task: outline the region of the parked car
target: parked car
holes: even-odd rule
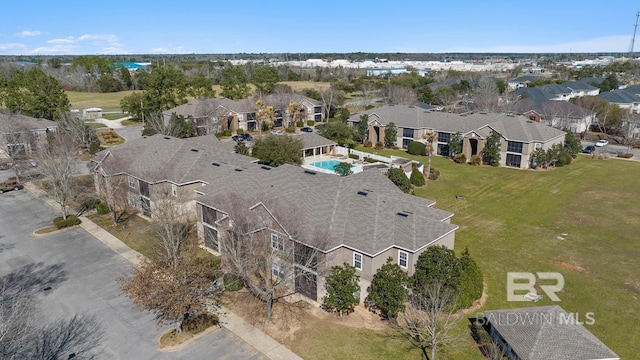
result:
[[[233,141],[238,141],[240,138],[240,136],[238,135],[233,135],[232,138]]]
[[[17,190],[15,191],[20,190],[24,188],[24,186],[18,182],[16,178],[14,177],[13,177],[8,179],[8,180],[4,182],[0,182],[0,193],[3,193],[8,191]]]
[[[585,146],[582,152],[587,154],[591,154],[592,153],[596,150],[595,146],[591,145]]]
[[[603,140],[598,140],[595,144],[595,146],[600,147],[601,147],[605,146],[609,144],[608,140],[602,139]]]
[[[310,127],[304,127],[299,130],[303,132],[307,132],[309,133],[313,132],[313,129]]]
[[[239,140],[242,141],[252,141],[253,139],[251,135],[247,133],[244,133],[239,135]]]

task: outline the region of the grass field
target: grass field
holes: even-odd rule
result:
[[[137,91],[124,91],[112,93],[94,93],[86,92],[66,91],[67,96],[71,104],[71,108],[76,109],[84,109],[92,107],[98,107],[103,109],[103,111],[120,111],[120,100],[124,97],[128,96]],[[279,83],[291,86],[294,91],[298,91],[307,88],[322,90],[327,89],[330,83],[327,82],[297,81],[287,81]],[[221,95],[221,89],[219,85],[214,85],[214,89],[219,98]]]
[[[558,295],[562,301],[557,304],[546,298],[536,303],[536,306],[558,304],[568,312],[577,313],[580,321],[584,321],[587,313],[592,312],[596,323],[584,326],[623,358],[634,358],[636,354],[635,343],[640,337],[640,328],[636,325],[640,317],[640,273],[636,270],[640,257],[640,201],[640,163],[614,159],[596,160],[579,156],[572,165],[548,171],[527,171],[505,168],[479,167],[457,164],[440,157],[434,157],[431,165],[442,172],[440,180],[429,182],[427,187],[416,190],[416,194],[437,201],[436,207],[454,212],[453,223],[461,226],[456,235],[456,250],[459,254],[467,246],[484,273],[488,286],[488,299],[484,310],[532,306],[532,303],[506,302],[506,273],[515,271],[530,272],[561,272],[566,280],[564,288]],[[468,336],[466,342],[450,355],[454,359],[480,358]],[[393,154],[408,157],[403,151],[376,151],[383,156]],[[382,336],[371,336],[369,346],[387,340]],[[464,195],[465,200],[456,200],[457,194]],[[425,163],[426,157],[412,157]],[[365,350],[368,344],[354,345]]]

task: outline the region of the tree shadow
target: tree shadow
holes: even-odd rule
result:
[[[0,278],[0,286],[3,288],[5,296],[11,297],[23,295],[40,291],[50,291],[55,286],[67,280],[67,272],[63,269],[64,264],[45,265],[41,262],[26,265]]]
[[[49,323],[43,326],[38,333],[33,336],[28,343],[29,346],[23,350],[24,354],[24,358],[35,359],[94,359],[99,357],[98,347],[101,346],[105,333],[97,319],[91,315],[76,315],[68,319],[62,318]]]
[[[9,244],[0,244],[0,253],[1,253],[5,251],[10,250],[14,248],[15,248],[15,243],[11,243]],[[1,235],[0,234],[0,239],[5,236]]]

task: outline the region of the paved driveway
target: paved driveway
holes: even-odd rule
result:
[[[106,333],[100,348],[102,359],[266,359],[252,347],[224,328],[217,329],[178,352],[168,353],[157,350],[157,338],[167,329],[157,329],[152,315],[132,309],[130,300],[121,295],[115,279],[129,272],[132,265],[117,255],[103,244],[80,228],[72,229],[36,237],[32,231],[49,225],[55,214],[51,208],[37,200],[27,191],[0,194],[0,277],[28,265],[41,263],[39,269],[54,269],[60,273],[52,289],[39,295],[44,318],[70,317],[75,314],[94,314]]]

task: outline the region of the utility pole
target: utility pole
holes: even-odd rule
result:
[[[630,57],[633,57],[634,50],[634,46],[637,28],[638,26],[638,20],[640,16],[640,11],[636,13],[636,19],[634,27],[634,31],[630,47],[629,54],[630,52]]]

